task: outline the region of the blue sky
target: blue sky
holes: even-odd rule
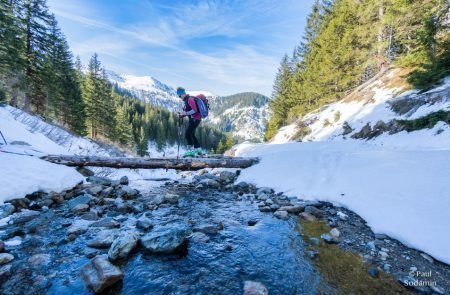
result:
[[[299,43],[313,0],[200,0],[196,1],[166,0],[78,0],[72,1],[48,0],[49,9],[57,16],[59,24],[67,38],[74,54],[80,56],[85,65],[94,52],[98,53],[101,61],[106,68],[122,74],[130,74],[139,76],[150,75],[164,83],[174,86],[182,85],[187,89],[209,91],[219,95],[227,95],[239,92],[252,91],[270,95],[274,78],[282,56],[286,53],[291,53],[295,45]]]

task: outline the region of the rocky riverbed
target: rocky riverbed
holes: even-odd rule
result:
[[[373,286],[385,284],[384,278],[391,278],[393,291],[404,293],[413,292],[444,294],[450,290],[450,268],[425,254],[409,248],[386,236],[374,235],[361,218],[352,212],[325,202],[305,202],[295,197],[273,192],[270,188],[258,188],[243,182],[235,183],[237,173],[226,171],[214,173],[201,171],[190,180],[183,182],[167,182],[162,186],[142,193],[130,186],[126,177],[116,181],[90,175],[86,182],[59,194],[38,192],[23,198],[12,200],[0,207],[0,294],[86,294],[93,293],[118,294],[335,294],[344,291],[323,266],[324,258],[331,252],[326,252],[320,245],[337,245],[335,250],[353,253],[363,264],[363,277]],[[319,231],[307,230],[314,224],[320,224]]]

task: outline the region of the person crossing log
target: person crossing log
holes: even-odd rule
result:
[[[64,155],[48,155],[40,158],[42,159],[57,164],[76,167],[86,166],[99,167],[122,168],[159,169],[157,168],[183,170],[197,170],[205,168],[247,168],[259,162],[258,158],[229,157],[213,158],[184,158],[180,159],[172,158],[137,158],[115,157],[84,156]]]

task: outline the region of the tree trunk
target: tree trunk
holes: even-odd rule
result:
[[[259,162],[258,158],[227,157],[215,158],[184,158],[180,159],[172,158],[130,158],[120,157],[116,158],[110,157],[86,156],[58,155],[50,155],[42,157],[42,159],[53,163],[76,167],[81,166],[106,167],[115,168],[125,168],[158,169],[156,168],[183,170],[197,170],[205,168],[247,168]]]

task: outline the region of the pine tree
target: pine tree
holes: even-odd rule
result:
[[[102,74],[101,65],[98,59],[98,55],[94,54],[89,63],[88,68],[88,72],[85,78],[83,89],[83,97],[86,108],[86,113],[87,123],[89,131],[88,135],[95,139],[99,136],[99,130],[101,127],[102,98]]]
[[[118,108],[117,117],[117,140],[120,144],[124,146],[128,146],[132,145],[133,141],[133,129],[131,123],[130,125],[127,109],[125,103],[124,104],[124,105]]]

